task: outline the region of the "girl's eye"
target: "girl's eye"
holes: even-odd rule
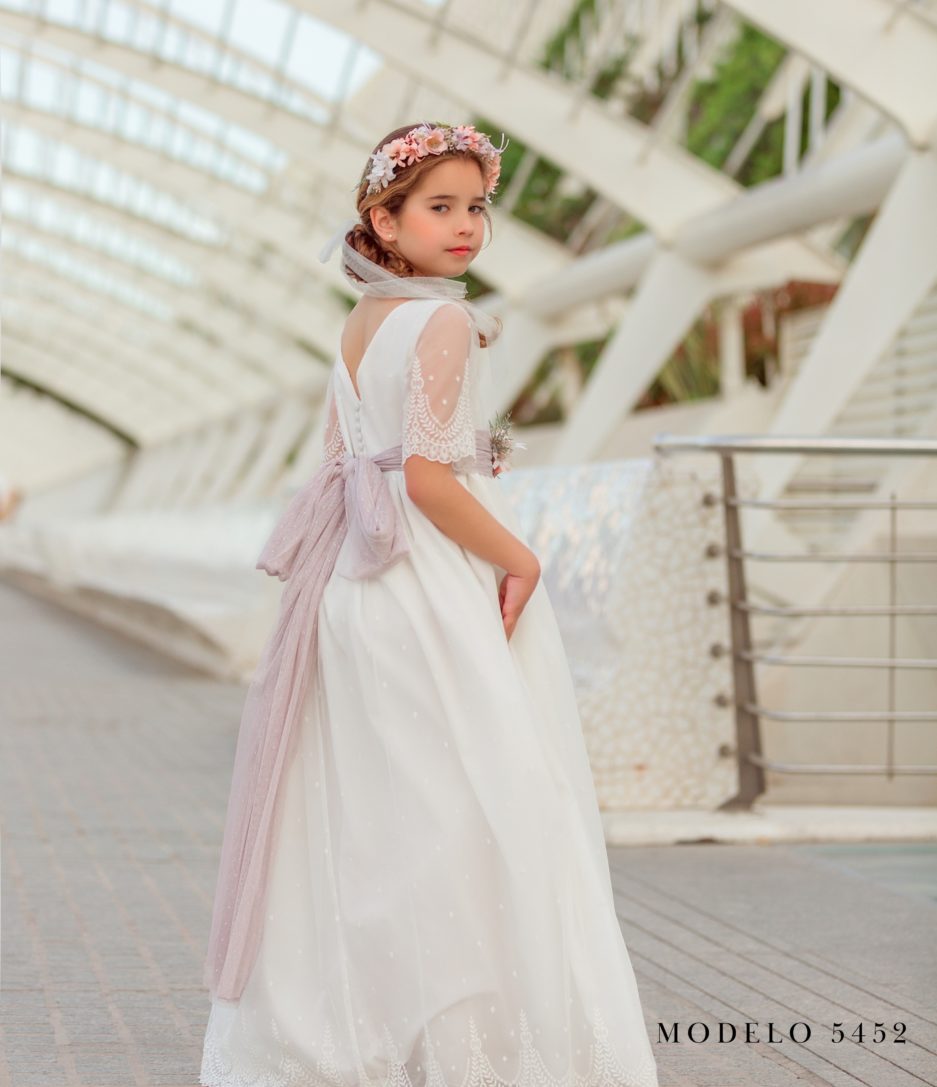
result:
[[[442,204],[432,206],[432,210],[437,210],[441,208],[448,208],[448,205]],[[480,212],[484,210],[483,206],[479,205],[471,205],[471,207],[476,209]]]

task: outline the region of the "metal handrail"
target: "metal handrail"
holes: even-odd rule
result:
[[[785,435],[748,435],[688,436],[663,433],[653,436],[654,448],[665,454],[673,452],[765,453],[774,454],[891,455],[910,456],[921,455],[930,456],[937,455],[937,439],[892,439],[849,437],[808,437]]]
[[[874,605],[815,608],[799,608],[774,605],[760,605],[745,601],[730,601],[730,607],[750,613],[780,618],[821,617],[877,617],[893,615],[913,616],[937,616],[937,605]]]
[[[926,658],[921,659],[907,658],[880,658],[860,657],[852,658],[827,656],[760,653],[749,651],[743,651],[739,655],[742,659],[779,666],[858,668],[862,669],[875,668],[895,668],[909,670],[937,670],[937,660]]]
[[[784,763],[767,760],[759,755],[752,755],[752,760],[757,766],[777,772],[823,775],[837,775],[841,774],[879,776],[888,773],[905,776],[937,773],[937,765],[869,764],[810,764]]]
[[[932,563],[937,562],[937,552],[863,552],[855,554],[816,552],[797,554],[779,552],[748,551],[734,548],[731,553],[733,557],[744,558],[761,561],[816,562],[822,563],[837,562],[913,562]]]
[[[892,503],[882,500],[845,499],[827,502],[783,499],[771,500],[735,498],[731,502],[732,506],[751,508],[768,508],[786,510],[819,510],[826,511],[839,509],[856,510],[892,509]],[[902,503],[902,509],[925,510],[937,510],[937,501],[909,500]]]
[[[872,498],[792,499],[741,498],[737,495],[734,456],[745,453],[760,454],[851,457],[937,456],[937,439],[924,438],[770,435],[728,435],[692,436],[657,434],[652,443],[659,454],[695,452],[718,453],[722,467],[722,497],[707,495],[704,503],[724,506],[725,547],[710,543],[706,550],[708,558],[723,553],[727,563],[728,596],[712,590],[706,596],[711,604],[727,602],[729,612],[739,784],[738,793],[721,808],[748,807],[765,789],[765,772],[812,774],[908,775],[937,774],[937,766],[896,764],[895,757],[895,726],[900,723],[937,722],[937,712],[897,710],[896,674],[902,670],[937,670],[937,659],[899,659],[896,650],[896,619],[901,616],[937,617],[937,603],[898,604],[895,571],[900,563],[937,563],[937,551],[902,552],[897,548],[897,510],[937,510],[937,502]],[[864,553],[810,552],[803,554],[746,550],[742,544],[740,517],[740,508],[771,510],[853,511],[884,510],[891,512],[889,548],[885,551]],[[883,562],[890,565],[890,602],[886,605],[855,605],[843,607],[805,607],[756,604],[747,598],[745,561],[836,563]],[[789,667],[874,668],[888,672],[888,707],[873,711],[783,711],[759,704],[756,694],[755,665],[759,663]],[[889,652],[881,657],[816,656],[759,652],[751,636],[750,616],[769,616],[782,619],[806,617],[886,617],[889,621]],[[885,762],[870,764],[818,764],[781,762],[765,758],[761,750],[761,723],[773,721],[800,722],[883,722],[887,726]],[[875,489],[875,482],[853,479],[810,480],[800,490],[862,491]],[[714,657],[729,652],[725,646],[711,646]]]
[[[782,711],[772,710],[750,703],[745,708],[765,719],[792,722],[824,721],[851,722],[864,722],[886,720],[898,720],[910,722],[937,721],[937,712],[915,711],[886,711],[874,712],[852,711]]]

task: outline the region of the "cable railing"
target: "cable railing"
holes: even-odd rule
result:
[[[722,495],[706,495],[706,503],[723,505],[725,542],[708,546],[706,556],[725,555],[727,575],[730,646],[712,646],[714,657],[731,651],[739,789],[721,808],[747,808],[765,791],[765,773],[813,775],[885,775],[890,781],[900,775],[937,775],[937,765],[896,761],[896,728],[903,723],[937,723],[937,711],[897,709],[897,673],[937,670],[937,658],[901,657],[897,655],[897,620],[902,617],[937,618],[937,578],[931,603],[898,603],[897,571],[900,564],[937,564],[937,550],[900,551],[897,524],[898,511],[937,511],[937,501],[899,500],[896,495],[856,497],[856,487],[846,479],[842,488],[829,481],[834,496],[822,498],[747,498],[739,495],[735,460],[740,454],[851,457],[925,457],[937,460],[937,439],[726,435],[722,436],[682,436],[659,433],[653,440],[655,451],[664,455],[684,452],[716,454],[721,460]],[[797,553],[746,549],[743,542],[740,509],[769,511],[812,510],[888,511],[888,543],[883,551],[820,551]],[[888,602],[845,606],[814,606],[755,602],[746,587],[748,562],[839,564],[888,564]],[[887,676],[886,707],[857,710],[786,710],[761,704],[757,694],[757,665],[812,669],[841,668],[880,670]],[[762,729],[774,722],[821,723],[881,722],[885,727],[884,760],[876,763],[791,762],[769,759],[763,754]],[[786,653],[754,644],[751,620],[762,617],[782,621],[831,617],[847,621],[885,617],[888,621],[887,652],[879,657]],[[724,602],[721,592],[708,593],[711,604]],[[937,540],[937,519],[932,536]],[[835,497],[840,490],[849,497]]]

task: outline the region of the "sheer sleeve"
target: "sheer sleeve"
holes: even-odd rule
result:
[[[454,470],[469,470],[476,460],[476,441],[473,407],[471,353],[475,333],[470,317],[463,308],[453,303],[446,303],[433,312],[417,338],[410,361],[403,421],[402,461],[415,454],[433,461],[451,463]]]
[[[333,370],[327,386],[325,400],[323,409],[326,421],[323,433],[322,452],[321,464],[343,455],[345,451],[344,441],[339,423],[334,392],[335,371]]]

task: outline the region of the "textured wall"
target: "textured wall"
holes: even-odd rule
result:
[[[601,805],[604,809],[695,807],[713,808],[736,792],[735,757],[718,754],[721,744],[735,745],[732,708],[716,705],[716,697],[732,693],[729,658],[711,656],[712,644],[729,645],[726,605],[706,602],[711,589],[725,593],[725,557],[706,558],[707,544],[724,542],[723,507],[703,505],[704,493],[720,490],[718,458],[706,457],[694,468],[687,457],[609,461],[584,465],[517,469],[501,477],[543,566],[545,586],[555,607],[577,689],[584,730]]]

